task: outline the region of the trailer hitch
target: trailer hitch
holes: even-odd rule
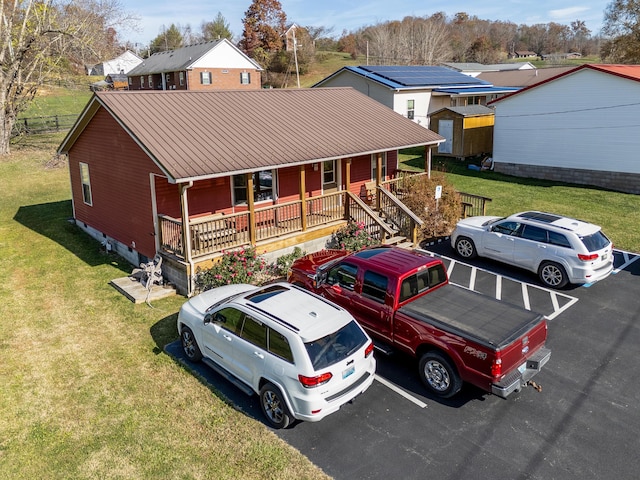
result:
[[[542,390],[542,386],[534,381],[533,380],[529,380],[528,382],[527,380],[527,385],[532,387],[533,388],[538,392],[541,392]]]

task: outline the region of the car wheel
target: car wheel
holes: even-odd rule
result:
[[[193,362],[199,362],[202,358],[202,354],[197,343],[194,335],[191,329],[183,325],[181,336],[181,342],[183,350],[188,359]]]
[[[280,390],[271,383],[266,383],[260,390],[260,403],[263,413],[268,421],[274,428],[279,429],[285,428],[292,422],[292,417],[281,394]]]
[[[444,356],[437,352],[428,352],[421,357],[419,364],[419,374],[422,381],[428,390],[437,395],[444,398],[448,398],[456,394],[462,388],[462,381],[452,363]]]
[[[477,252],[474,244],[472,240],[466,237],[459,237],[455,243],[456,251],[461,258],[469,259],[473,258],[477,256]]]
[[[568,278],[565,270],[562,265],[552,262],[543,262],[539,268],[538,275],[543,284],[552,288],[562,288],[568,284]]]

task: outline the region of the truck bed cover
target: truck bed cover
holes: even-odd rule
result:
[[[468,337],[491,348],[498,349],[510,344],[539,323],[543,316],[506,302],[451,284],[447,284],[416,299],[401,307],[399,311],[413,318],[432,324],[438,328],[453,334]]]

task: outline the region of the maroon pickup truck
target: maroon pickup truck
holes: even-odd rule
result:
[[[428,390],[441,397],[452,397],[467,382],[503,398],[527,385],[549,359],[551,352],[545,346],[547,331],[546,318],[508,303],[450,284],[442,261],[425,254],[396,247],[377,247],[350,254],[346,251],[328,250],[305,256],[293,263],[288,280],[326,297],[348,310],[372,337],[380,350],[390,353],[395,348],[418,358],[420,378]]]

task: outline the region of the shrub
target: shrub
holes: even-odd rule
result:
[[[300,247],[295,246],[293,252],[283,255],[277,258],[275,267],[274,268],[274,273],[278,276],[286,276],[290,267],[294,261],[306,255],[307,254],[300,249]]]
[[[370,246],[375,246],[380,244],[379,240],[374,238],[365,227],[364,223],[360,222],[349,222],[349,223],[334,233],[330,243],[331,247],[351,251],[357,251]]]
[[[430,179],[425,175],[415,176],[410,179],[408,193],[401,199],[407,206],[424,221],[420,234],[422,238],[429,238],[450,235],[461,217],[462,205],[459,194],[442,173],[433,171]],[[442,195],[438,202],[435,198],[435,190],[438,185],[442,186]]]
[[[196,286],[198,290],[205,291],[222,285],[248,283],[247,284],[259,285],[271,277],[270,269],[263,258],[257,255],[255,248],[246,248],[238,250],[224,252],[220,260],[209,269],[196,273]]]

